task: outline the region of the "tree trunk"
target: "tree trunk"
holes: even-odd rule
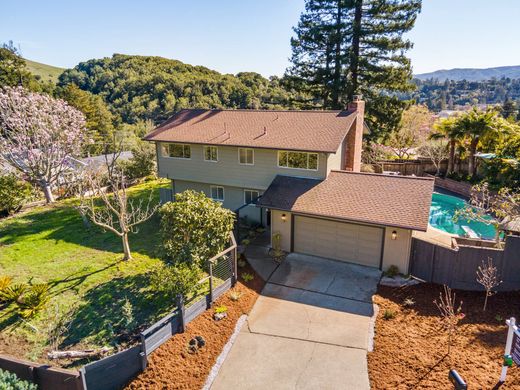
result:
[[[128,233],[124,233],[122,237],[122,241],[124,253],[124,257],[123,260],[128,260],[132,259],[132,257],[128,239]]]
[[[359,67],[360,45],[361,32],[362,10],[363,0],[355,0],[355,6],[354,19],[352,29],[352,45],[351,52],[350,65],[351,87],[348,96],[348,100],[352,101],[354,95],[359,93],[358,89],[359,87],[359,83],[358,79],[359,75]]]
[[[495,225],[495,244],[497,248],[500,248],[500,234],[501,232],[499,228],[499,225]]]
[[[50,185],[48,183],[44,182],[42,186],[42,189],[44,193],[46,200],[47,204],[53,203],[55,200],[53,195],[51,189]]]
[[[343,108],[340,105],[341,74],[342,68],[341,53],[342,31],[341,32],[342,10],[341,6],[343,1],[339,0],[337,1],[336,22],[336,31],[334,39],[334,76],[332,96],[332,108],[337,109]]]
[[[455,139],[450,139],[449,144],[449,157],[447,170],[447,174],[449,174],[453,172],[454,170],[455,150]]]
[[[474,176],[476,172],[475,159],[476,150],[478,142],[478,138],[476,138],[471,141],[469,151],[468,168],[469,174],[472,178]]]

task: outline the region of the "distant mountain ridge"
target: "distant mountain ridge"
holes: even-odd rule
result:
[[[478,81],[489,80],[493,78],[501,79],[502,77],[514,79],[520,79],[520,65],[515,66],[507,66],[487,68],[457,68],[446,70],[438,70],[433,72],[418,74],[414,75],[414,78],[421,80],[436,79],[440,81],[443,81],[447,79],[457,81],[465,80],[470,81]]]

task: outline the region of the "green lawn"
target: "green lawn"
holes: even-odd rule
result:
[[[138,325],[150,324],[173,307],[173,302],[154,296],[150,290],[147,272],[160,264],[157,254],[159,241],[159,218],[156,214],[151,220],[139,226],[139,233],[130,236],[130,244],[135,259],[122,262],[122,250],[119,238],[94,226],[88,229],[84,226],[80,216],[72,207],[74,201],[64,201],[52,206],[41,207],[5,220],[0,220],[0,274],[12,276],[16,281],[33,283],[46,282],[50,284],[52,298],[47,310],[27,324],[22,321],[7,307],[0,314],[0,336],[5,346],[9,341],[9,337],[15,337],[17,341],[23,340],[23,350],[18,357],[40,359],[47,347],[46,329],[52,321],[57,308],[61,311],[72,311],[72,325],[61,347],[79,347],[108,345],[123,341],[123,336]],[[150,190],[154,190],[154,197],[158,202],[158,188],[170,183],[155,181],[133,187],[130,191],[132,197],[147,197]],[[132,325],[128,326],[123,307],[127,300],[132,304],[134,321]]]

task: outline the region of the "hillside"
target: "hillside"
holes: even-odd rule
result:
[[[25,59],[27,66],[27,70],[36,76],[40,77],[42,81],[50,81],[53,83],[57,83],[59,75],[65,70],[65,68],[61,68]]]
[[[123,122],[133,124],[140,120],[151,120],[156,123],[166,119],[172,113],[184,108],[239,108],[272,109],[300,108],[293,103],[301,93],[285,88],[280,79],[275,77],[267,79],[257,73],[243,72],[236,75],[222,74],[202,66],[194,66],[175,60],[158,57],[115,54],[111,57],[82,62],[72,69],[68,69],[60,76],[59,85],[75,84],[81,89],[102,97],[112,112]]]
[[[414,75],[414,78],[421,80],[436,79],[440,81],[443,81],[447,79],[457,81],[467,80],[468,81],[478,81],[489,80],[493,78],[499,79],[504,77],[514,79],[520,79],[520,65],[518,66],[506,66],[480,69],[476,68],[458,68],[447,70],[439,70],[432,72]]]

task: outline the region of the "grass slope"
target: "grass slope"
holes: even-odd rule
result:
[[[27,65],[27,69],[33,74],[37,76],[40,76],[43,81],[50,81],[53,83],[57,83],[58,79],[62,72],[67,69],[45,64],[25,59]]]
[[[0,350],[25,358],[42,360],[45,351],[49,348],[47,330],[54,319],[57,307],[61,313],[72,311],[72,326],[61,344],[62,348],[72,347],[79,348],[119,343],[122,334],[126,334],[140,324],[149,324],[172,308],[172,303],[155,297],[150,290],[148,272],[161,263],[156,254],[160,238],[158,233],[159,215],[139,226],[139,232],[130,236],[130,244],[135,259],[122,262],[122,251],[120,239],[111,233],[103,231],[94,226],[86,229],[77,211],[73,208],[73,201],[64,201],[52,206],[40,207],[25,213],[0,221],[0,274],[12,276],[15,282],[49,283],[52,297],[48,309],[30,322],[38,331],[20,320],[8,307],[0,311]],[[154,197],[158,202],[158,187],[169,184],[155,181],[133,187],[130,191],[132,197],[147,199],[150,190],[154,190]],[[132,304],[134,321],[128,325],[128,316],[122,307],[127,300]]]

